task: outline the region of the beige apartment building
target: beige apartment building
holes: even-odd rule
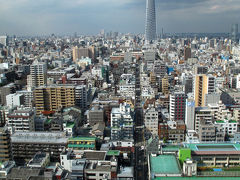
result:
[[[194,82],[194,88],[195,106],[198,107],[204,107],[205,105],[205,98],[206,94],[210,94],[215,92],[215,77],[210,75],[200,74],[202,75],[195,75]]]
[[[75,106],[75,86],[59,86],[54,85],[50,86],[43,86],[36,88],[34,92],[35,104],[37,112],[37,114],[39,114],[44,111],[58,111],[62,109],[63,108],[68,107]]]

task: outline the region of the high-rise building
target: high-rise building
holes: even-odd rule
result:
[[[231,29],[231,40],[236,43],[237,43],[239,39],[238,38],[238,24],[232,24]]]
[[[206,66],[201,66],[198,65],[194,66],[193,70],[194,74],[207,74],[208,73],[208,69],[210,69]]]
[[[11,156],[11,151],[10,138],[10,134],[7,128],[7,126],[3,127],[1,127],[0,130],[0,138],[1,136],[0,141],[0,160],[1,162],[8,161],[10,160]]]
[[[193,78],[190,74],[189,76],[186,76],[183,80],[183,82],[185,94],[192,93],[193,89]]]
[[[190,57],[191,59],[191,48],[189,47],[185,47],[184,50],[184,60],[187,61]]]
[[[35,89],[34,94],[35,101],[35,105],[37,112],[37,114],[39,114],[44,111],[58,111],[62,109],[63,108],[75,106],[75,87],[73,86],[59,86],[53,85],[51,86],[42,86]]]
[[[29,107],[29,108],[33,107],[33,98],[34,100],[33,95],[33,91],[27,90],[23,90],[21,91],[17,91],[16,94],[23,95],[24,99],[24,105],[25,107]]]
[[[40,114],[45,111],[58,111],[62,110],[62,108],[77,106],[81,108],[81,110],[86,110],[87,106],[88,94],[89,91],[85,85],[78,85],[80,86],[72,85],[53,85],[49,86],[43,86],[39,87],[34,90],[34,97],[35,105],[37,112],[37,114]]]
[[[214,48],[215,46],[215,39],[210,39],[209,42],[209,46],[210,48]]]
[[[147,108],[144,114],[144,121],[146,129],[150,131],[153,136],[158,135],[158,113],[157,109],[153,107],[149,107],[148,110]]]
[[[123,140],[133,140],[133,115],[131,111],[130,105],[126,103],[122,104],[121,103],[119,108],[113,108],[111,114],[111,139],[120,141]]]
[[[186,99],[187,97],[184,92],[174,92],[174,93],[170,95],[170,120],[175,121],[185,121],[185,111]]]
[[[8,44],[8,36],[0,36],[0,44],[4,45],[2,46],[7,46]]]
[[[163,94],[169,94],[169,87],[168,76],[164,76],[166,77],[162,78],[162,90]]]
[[[10,83],[10,84],[4,86],[0,88],[0,102],[2,105],[6,105],[6,96],[10,94],[15,93],[17,88],[16,89],[16,85],[14,83]]]
[[[87,106],[87,89],[86,85],[80,85],[76,87],[75,90],[75,102],[76,106],[80,107],[81,109],[86,110]]]
[[[155,4],[155,0],[147,0],[146,3],[146,18],[145,33],[145,37],[147,42],[150,43],[156,39],[156,19]]]
[[[16,106],[20,106],[24,104],[24,96],[22,94],[18,94],[14,93],[16,94],[10,94],[6,96],[7,107],[8,106],[12,106],[10,107]]]
[[[47,83],[47,64],[43,62],[34,61],[32,65],[30,67],[30,75],[28,75],[27,80],[28,88],[36,87],[46,85]]]
[[[78,48],[77,46],[73,48],[73,61],[75,62],[79,59],[88,57],[94,60],[96,57],[95,47],[94,46],[86,47],[82,47]]]
[[[198,107],[198,106],[201,107],[205,106],[205,96],[206,94],[210,94],[215,92],[215,77],[211,75],[208,75],[203,74],[199,75],[195,75],[194,82],[194,92],[195,106]]]
[[[189,98],[187,100],[186,98],[186,103],[185,118],[185,122],[187,130],[194,130],[195,128],[195,101],[193,99]]]

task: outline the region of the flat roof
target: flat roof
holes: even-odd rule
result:
[[[181,169],[180,171],[179,165],[175,156],[173,155],[160,155],[155,157],[151,155],[150,157],[151,173],[156,174],[181,174]]]
[[[39,144],[43,143],[50,144],[48,143],[55,144],[67,144],[67,141],[68,139],[63,132],[15,132],[11,137],[12,144],[13,143],[30,143]]]
[[[162,148],[163,151],[177,151],[182,147],[179,145],[163,145]]]
[[[95,145],[93,144],[89,145],[91,144],[68,144],[68,148],[95,148]]]
[[[73,128],[75,125],[75,123],[73,122],[67,122],[66,127],[67,128]]]
[[[159,177],[151,179],[154,180],[179,180],[177,179],[182,180],[240,180],[240,177]]]
[[[88,160],[105,160],[106,155],[106,151],[85,151],[84,154],[85,154],[85,158]]]
[[[68,141],[95,141],[96,139],[96,137],[71,137],[73,138],[69,138]]]
[[[108,156],[119,156],[120,155],[120,151],[118,150],[109,150],[107,153]]]
[[[134,177],[134,168],[132,167],[122,167],[124,168],[120,169],[120,171],[118,175],[116,176],[119,178],[130,178]]]
[[[240,151],[240,144],[234,143],[221,143],[217,144],[205,143],[201,144],[203,143],[198,143],[194,144],[185,144],[186,149],[187,148],[189,148],[193,151]]]

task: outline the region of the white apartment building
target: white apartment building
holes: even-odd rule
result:
[[[7,106],[12,107],[16,106],[20,106],[24,104],[24,96],[20,94],[16,94],[17,93],[13,94],[10,94],[6,96],[6,98]]]
[[[16,131],[33,131],[34,129],[34,121],[36,116],[35,111],[34,109],[28,108],[17,108],[17,109],[12,112],[11,112],[7,115],[8,117],[7,123],[8,127],[15,130]]]
[[[75,91],[75,97],[76,105],[82,109],[86,109],[87,108],[88,94],[88,90],[86,85],[79,85],[81,86],[76,86]]]
[[[133,139],[133,129],[134,125],[133,120],[133,115],[129,104],[125,103],[124,104],[120,104],[120,107],[118,108],[113,108],[111,114],[111,139],[114,140],[129,140]]]
[[[119,92],[122,96],[127,97],[135,97],[135,76],[131,74],[122,74],[120,78],[120,81]]]
[[[28,89],[29,89],[40,86],[48,84],[47,83],[47,64],[44,62],[38,62],[37,60],[35,61],[34,61],[32,65],[30,67],[30,75],[28,75],[27,80]]]
[[[223,132],[225,132],[225,134],[227,134],[231,136],[233,136],[237,131],[238,122],[236,120],[226,119],[224,120],[218,120],[214,123],[217,125],[221,125],[220,126]]]
[[[195,129],[197,133],[199,130],[201,120],[202,121],[206,124],[211,124],[213,121],[214,117],[213,113],[211,109],[207,107],[197,107],[195,110]]]
[[[240,75],[239,73],[236,77],[236,88],[239,89],[240,87]]]
[[[97,77],[102,78],[102,71],[101,67],[97,66],[96,67],[94,66],[91,70],[92,75]]]
[[[153,135],[158,135],[158,110],[157,112],[156,108],[152,107],[149,107],[145,112],[144,116],[144,120],[145,126]]]

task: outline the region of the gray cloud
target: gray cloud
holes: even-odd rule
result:
[[[96,34],[100,29],[104,29],[123,32],[144,33],[145,11],[145,0],[59,0],[0,0],[0,21],[1,25],[0,34],[1,34],[38,35],[54,33],[59,34],[70,34],[77,32],[80,34]],[[156,0],[156,4],[158,24],[158,29],[164,28],[167,32],[228,32],[231,23],[239,22],[239,14],[240,4],[239,0]]]

